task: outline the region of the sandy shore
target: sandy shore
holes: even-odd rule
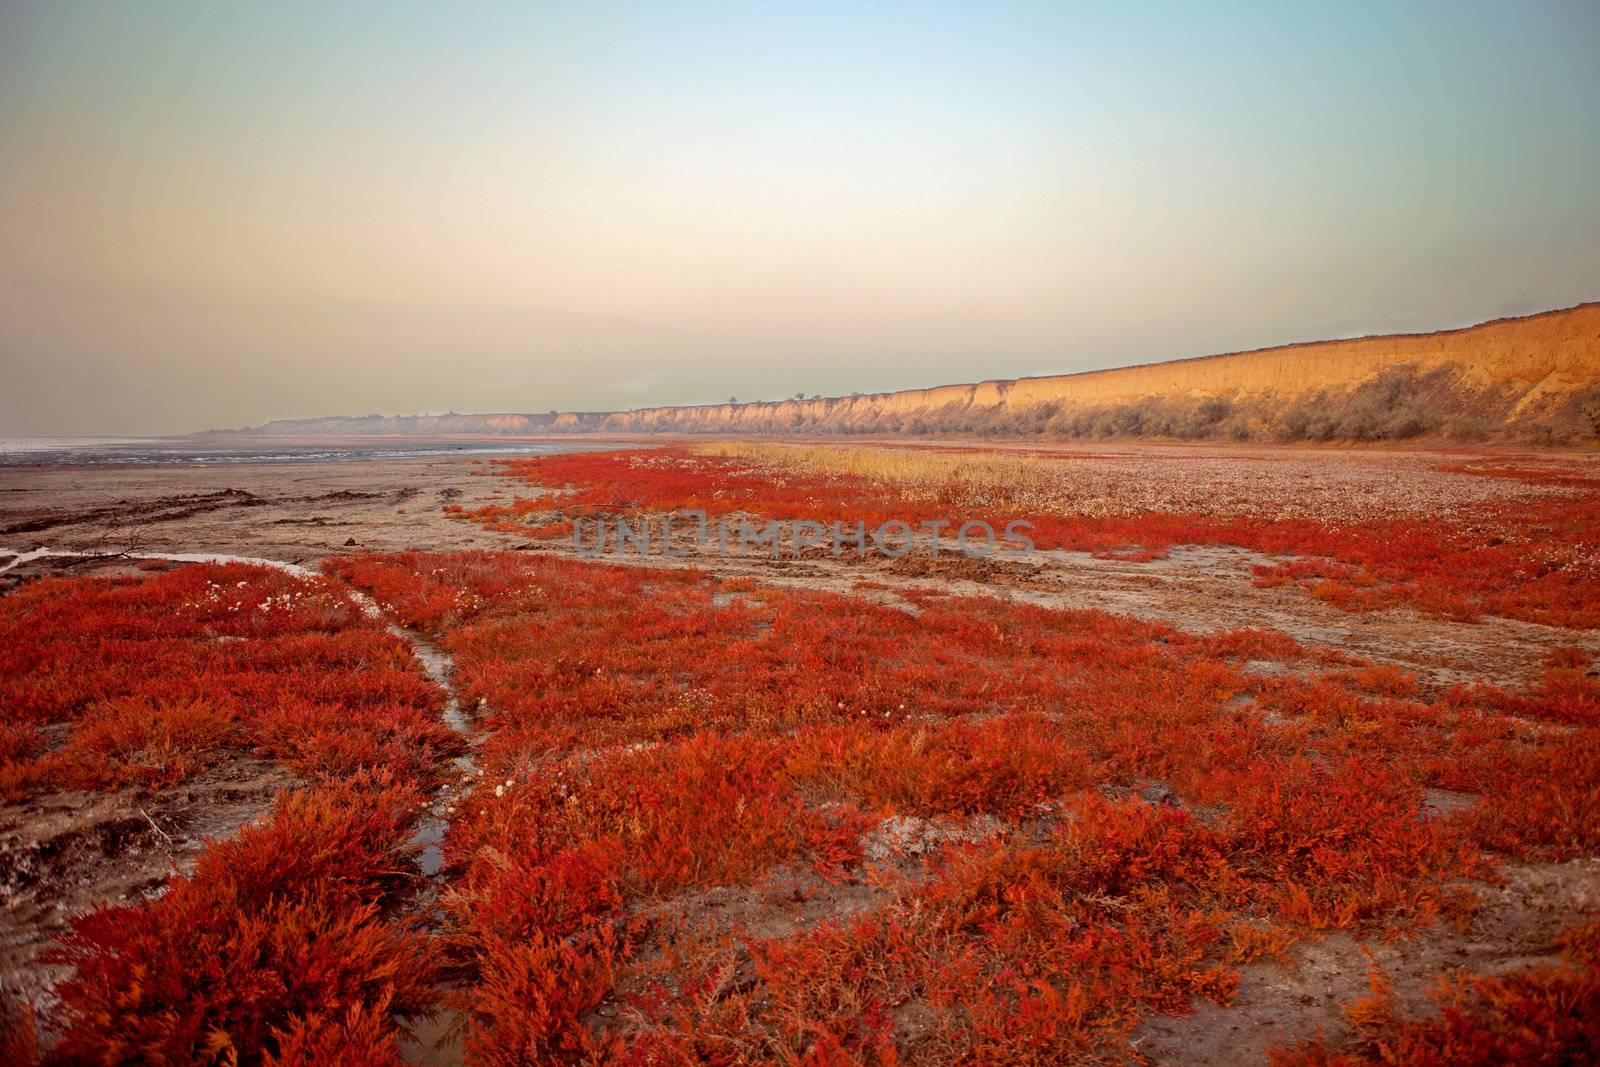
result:
[[[472,476],[490,468],[471,460],[417,459],[306,463],[116,467],[69,466],[0,468],[0,548],[23,549],[44,546],[82,551],[120,550],[232,552],[300,563],[351,551],[441,550],[505,546],[504,538],[444,517],[442,506],[453,501],[471,509],[492,502],[495,493],[509,494],[508,484],[497,478]]]

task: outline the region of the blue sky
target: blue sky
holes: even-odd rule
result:
[[[692,4],[10,3],[0,8],[0,350],[12,387],[0,400],[0,434],[172,431],[298,415],[374,411],[587,409],[877,389],[1084,369],[1331,336],[1444,327],[1600,298],[1600,12],[1596,3]]]

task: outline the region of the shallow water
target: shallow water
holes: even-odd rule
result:
[[[414,658],[420,663],[428,677],[446,693],[446,703],[441,715],[444,721],[454,732],[464,736],[472,734],[472,730],[453,685],[454,661],[424,636],[392,624],[388,630],[409,643]],[[420,819],[412,840],[423,848],[418,861],[424,876],[431,877],[439,873],[443,865],[442,842],[450,824],[449,813],[455,801],[454,786],[459,783],[453,783],[441,789],[427,813]],[[463,779],[477,775],[476,763],[469,754],[453,760],[454,772]]]
[[[180,438],[0,438],[0,467],[46,465],[99,466],[158,466],[191,464],[214,465],[272,463],[307,463],[428,458],[536,456],[576,451],[606,450],[620,446],[596,441],[548,442],[474,440],[468,441],[396,438],[281,442],[256,440],[235,442]]]

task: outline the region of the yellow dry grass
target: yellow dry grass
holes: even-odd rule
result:
[[[867,444],[820,444],[730,440],[690,445],[698,454],[735,459],[755,466],[815,474],[854,476],[883,487],[887,498],[935,502],[957,513],[986,509],[1014,514],[1100,516],[1163,513],[1251,516],[1273,520],[1306,519],[1338,524],[1448,515],[1474,515],[1487,503],[1570,493],[1556,485],[1525,484],[1438,468],[1438,456],[1395,452],[1353,452],[1287,449],[1244,453],[1202,448],[1052,454]],[[1560,469],[1587,470],[1587,464],[1563,458]]]
[[[892,488],[898,498],[973,506],[1001,506],[1059,511],[1066,507],[1072,483],[1063,473],[1065,458],[978,451],[850,445],[812,445],[730,441],[695,445],[692,450],[702,454],[799,469],[813,473],[859,477]]]

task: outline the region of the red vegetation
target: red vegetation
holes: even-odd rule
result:
[[[196,565],[127,579],[39,579],[0,599],[0,704],[10,711],[0,754],[0,784],[13,796],[48,788],[163,787],[250,752],[277,757],[312,787],[281,795],[271,817],[203,850],[192,873],[174,878],[157,898],[82,915],[57,957],[76,971],[58,990],[61,1040],[46,1053],[46,1062],[123,1064],[396,1063],[396,1022],[420,1014],[434,1003],[435,947],[400,911],[416,885],[412,824],[446,757],[461,744],[437,719],[442,699],[403,645],[328,579],[303,579],[260,567]],[[7,1037],[18,1062],[30,1062],[34,1053]]]
[[[405,643],[366,618],[350,598],[326,579],[304,579],[262,567],[195,565],[137,578],[42,579],[0,599],[0,703],[10,714],[0,735],[0,797],[14,797],[38,789],[173,785],[232,755],[255,750],[308,778],[341,777],[363,767],[384,766],[409,779],[428,778],[440,758],[459,750],[459,742],[438,719],[441,695],[416,666]],[[45,739],[64,729],[64,743],[52,747]]]
[[[1108,614],[902,590],[902,606],[536,553],[362,555],[327,561],[328,579],[301,579],[261,568],[192,566],[125,579],[37,580],[0,599],[0,783],[13,798],[47,788],[164,788],[246,753],[278,759],[308,783],[232,840],[215,842],[156,898],[82,915],[57,956],[76,970],[59,988],[61,1039],[46,1055],[62,1063],[394,1064],[405,1024],[446,1001],[464,1015],[469,1063],[1049,1063],[1136,1058],[1128,1039],[1142,1019],[1234,996],[1239,965],[1330,928],[1393,938],[1472,915],[1472,880],[1492,878],[1501,859],[1567,859],[1600,849],[1600,686],[1582,649],[1560,649],[1528,689],[1439,685],[1255,629],[1201,636]],[[1596,927],[1570,934],[1571,965],[1494,977],[1463,977],[1441,994],[1437,1018],[1402,1020],[1382,990],[1350,1009],[1367,1042],[1347,1055],[1314,1044],[1282,1054],[1285,1063],[1522,1062],[1548,1046],[1577,1059],[1594,1048]],[[369,591],[391,617],[432,634],[456,662],[453,684],[478,725],[480,775],[455,794],[433,929],[417,918],[414,820],[461,743],[438,719],[442,699],[400,640],[361,613],[340,580]],[[0,1015],[0,1050],[26,1063],[32,1033]],[[1430,789],[1465,796],[1450,815],[1429,808]],[[679,491],[670,455],[662,493]]]
[[[1134,560],[1158,559],[1177,545],[1228,545],[1286,558],[1284,563],[1258,567],[1258,585],[1295,585],[1343,610],[1366,611],[1403,605],[1463,620],[1490,614],[1561,626],[1600,627],[1600,482],[1592,478],[1473,464],[1440,469],[1567,487],[1575,495],[1510,499],[1477,509],[1468,523],[1407,519],[1358,522],[1163,512],[1088,515],[1028,502],[1007,506],[991,492],[906,495],[891,484],[858,476],[665,449],[564,454],[499,464],[506,474],[546,489],[542,495],[466,512],[452,504],[453,514],[520,536],[551,537],[569,534],[573,516],[703,510],[714,517],[739,512],[776,520],[863,522],[869,530],[891,518],[908,521],[984,519],[998,530],[1013,519],[1029,520],[1037,547],[1085,551]]]
[[[1434,997],[1440,1012],[1421,1019],[1405,1019],[1395,1004],[1392,985],[1380,972],[1371,975],[1372,994],[1345,1006],[1346,1016],[1363,1031],[1359,1049],[1345,1053],[1330,1053],[1321,1039],[1271,1055],[1272,1067],[1491,1067],[1495,1065],[1550,1065],[1592,1063],[1600,1059],[1600,922],[1591,921],[1570,929],[1564,939],[1568,960],[1558,965],[1494,977],[1473,975],[1442,979]]]
[[[467,1046],[471,1062],[1041,1062],[1126,1054],[1129,1029],[1150,1012],[1182,1012],[1196,997],[1227,1001],[1237,979],[1230,966],[1327,927],[1399,934],[1472,912],[1466,879],[1492,875],[1495,856],[1591,855],[1599,841],[1600,727],[1592,712],[1600,693],[1580,652],[1554,656],[1545,682],[1526,692],[1431,688],[1392,668],[1318,661],[1281,634],[1250,630],[1204,637],[1094,612],[1050,610],[993,600],[911,594],[915,613],[837,596],[717,581],[693,570],[651,570],[507,553],[406,554],[333,560],[330,570],[373,593],[406,622],[431,630],[457,659],[457,687],[481,715],[483,777],[464,798],[446,841],[452,957],[470,979],[456,999],[471,1021]],[[820,892],[862,901],[834,918],[761,926]],[[1483,799],[1453,816],[1429,816],[1424,790],[1454,789]],[[733,892],[745,917],[721,920],[695,903],[708,891]],[[1245,668],[1263,659],[1284,669],[1268,678]]]
[[[413,1018],[433,1005],[433,949],[423,934],[401,922],[384,922],[411,887],[410,821],[421,795],[380,775],[366,775],[315,792],[283,795],[271,821],[209,846],[190,876],[173,880],[163,896],[147,904],[101,910],[80,918],[60,957],[76,966],[75,976],[59,988],[66,1033],[53,1055],[68,1062],[123,1063],[259,1062],[285,1034],[290,1037],[279,1051],[292,1062],[311,1046],[345,1048],[357,1038],[368,1056],[385,1047],[371,1031],[379,1014]],[[392,1029],[383,1038],[392,1052]]]
[[[231,712],[199,700],[155,704],[138,698],[122,698],[106,702],[79,720],[63,754],[63,764],[76,768],[81,784],[112,785],[133,782],[148,785],[167,785],[182,781],[217,761],[237,739],[239,725]]]

